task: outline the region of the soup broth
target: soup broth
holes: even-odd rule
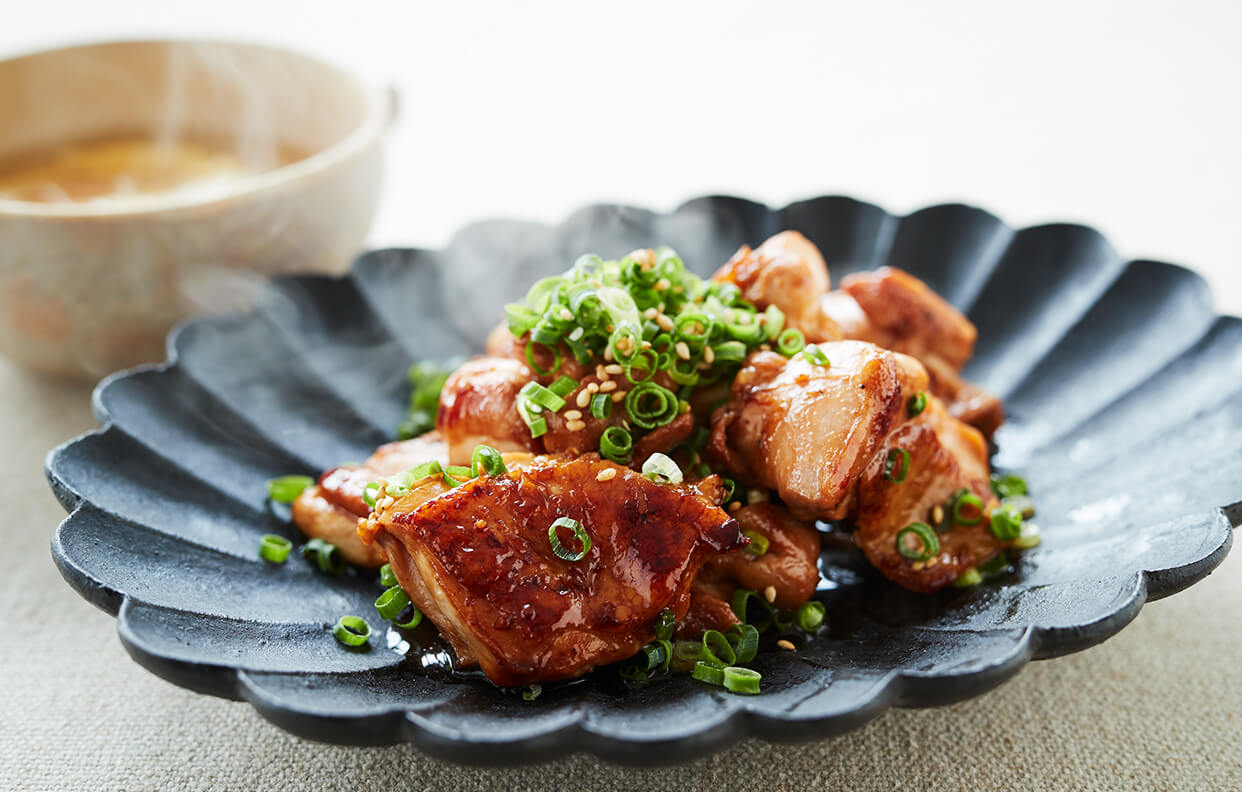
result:
[[[248,167],[237,155],[226,149],[192,141],[158,141],[147,138],[123,138],[71,144],[51,151],[15,158],[0,164],[0,198],[49,204],[109,201],[163,193],[197,191],[268,169]],[[273,165],[278,167],[302,158],[280,150]]]

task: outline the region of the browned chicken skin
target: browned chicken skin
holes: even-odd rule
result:
[[[929,371],[931,391],[949,405],[950,414],[973,425],[990,436],[1004,420],[1003,406],[997,398],[960,378],[960,371],[972,354],[977,331],[963,315],[915,277],[896,268],[883,267],[875,271],[852,274],[843,279],[840,290],[829,292],[828,272],[821,254],[810,241],[797,232],[787,231],[773,236],[754,251],[745,246],[712,277],[738,285],[744,297],[761,309],[773,304],[786,314],[786,325],[800,329],[810,343],[846,338],[865,341],[918,358]]]
[[[731,401],[713,414],[709,452],[740,479],[775,490],[794,515],[808,519],[838,519],[849,512],[854,485],[886,435],[905,418],[908,397],[926,388],[926,373],[916,360],[857,340],[821,344],[832,365],[819,366],[799,356],[789,359],[774,352],[753,353],[734,381]]]
[[[432,432],[420,437],[380,446],[370,458],[360,466],[342,466],[326,471],[315,485],[303,491],[290,507],[293,523],[308,537],[321,539],[337,546],[345,560],[354,565],[375,569],[386,562],[381,548],[363,544],[357,535],[358,520],[369,513],[370,509],[363,500],[363,491],[367,484],[433,459],[447,465],[447,447],[438,434]]]
[[[949,416],[943,404],[933,397],[923,413],[891,433],[864,472],[858,486],[855,539],[872,564],[887,577],[906,588],[928,594],[953,582],[960,574],[984,562],[1011,544],[998,540],[990,531],[987,513],[998,502],[990,487],[986,444],[979,431]],[[939,553],[925,562],[912,562],[897,551],[896,534],[915,521],[934,525],[937,506],[940,510],[943,534],[938,531]],[[973,525],[954,524],[951,512],[951,499],[962,487],[974,493],[983,504],[983,512]],[[902,449],[909,454],[908,474],[904,481],[895,483],[884,476],[889,449]]]
[[[476,478],[431,500],[410,502],[405,497],[373,514],[361,531],[364,541],[382,545],[402,586],[453,646],[463,664],[478,664],[492,681],[503,686],[581,676],[596,666],[628,658],[654,637],[654,619],[666,608],[683,617],[690,603],[690,585],[702,564],[714,555],[743,546],[736,521],[714,504],[720,497],[718,481],[691,486],[662,486],[622,467],[588,456],[575,459],[540,457],[510,467],[504,476]],[[585,558],[575,563],[553,554],[547,530],[559,516],[577,519],[593,542]],[[576,551],[578,543],[563,532],[568,547]]]

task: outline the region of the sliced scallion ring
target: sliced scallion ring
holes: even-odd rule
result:
[[[753,660],[758,651],[759,632],[753,625],[745,624],[737,624],[731,626],[726,637],[734,649],[735,655],[734,663],[743,664],[748,663]]]
[[[385,591],[374,603],[379,615],[386,620],[391,621],[395,620],[410,602],[408,595],[400,585],[394,585]]]
[[[379,571],[379,583],[386,588],[388,588],[399,584],[390,564],[384,564]]]
[[[265,534],[260,539],[259,556],[268,562],[276,564],[283,564],[287,559],[293,546],[292,542],[287,538],[273,534]]]
[[[760,693],[760,682],[762,677],[760,673],[751,669],[741,667],[731,666],[723,669],[722,676],[722,685],[731,692],[752,695]]]
[[[795,620],[800,629],[806,632],[813,632],[823,625],[826,613],[826,608],[823,602],[812,600],[801,604],[796,613]]]
[[[644,463],[642,467],[642,474],[649,479],[659,484],[679,484],[683,482],[683,472],[672,459],[662,453],[653,453]]]
[[[306,543],[301,550],[303,557],[315,563],[321,571],[335,575],[341,574],[346,569],[346,564],[338,548],[333,544],[325,542],[318,538],[313,538]]]
[[[498,450],[490,446],[481,444],[474,449],[472,456],[471,471],[473,476],[477,477],[481,475],[492,476],[499,476],[505,474],[507,470],[501,454]]]
[[[1012,541],[1018,538],[1022,532],[1023,519],[1020,511],[1011,504],[1002,504],[991,511],[990,519],[990,531],[998,539],[1002,541]]]
[[[736,653],[733,646],[723,634],[716,630],[707,630],[702,637],[701,661],[721,668],[731,665],[737,661]]]
[[[563,516],[554,521],[548,531],[548,538],[552,551],[557,557],[570,562],[578,562],[586,558],[592,546],[592,540],[579,521],[572,518]],[[559,528],[565,528],[571,530],[581,549],[576,552],[568,550],[562,543],[558,534]]]
[[[701,681],[718,686],[723,684],[724,678],[724,672],[722,667],[717,666],[701,661],[695,663],[692,672],[692,678]]]
[[[805,347],[806,343],[805,338],[802,332],[796,328],[787,328],[781,332],[777,338],[777,351],[787,357],[791,357],[799,352]]]
[[[884,476],[888,481],[899,484],[905,481],[909,471],[910,461],[910,455],[905,449],[896,448],[889,450],[884,469]]]
[[[371,631],[369,624],[363,619],[357,616],[348,615],[340,617],[333,629],[333,635],[341,643],[352,648],[357,648],[367,644]]]
[[[926,392],[917,392],[910,397],[907,404],[908,410],[909,417],[916,417],[924,411],[927,405],[928,399]]]
[[[313,477],[301,475],[289,475],[271,479],[267,483],[268,495],[271,500],[282,503],[292,503],[306,489],[315,484]]]
[[[602,433],[600,441],[600,454],[605,458],[621,464],[628,463],[633,446],[633,439],[630,433],[620,426],[611,426]]]
[[[655,624],[655,638],[662,640],[666,640],[671,638],[673,634],[676,620],[674,612],[669,609],[664,609],[658,615]]]
[[[914,522],[902,529],[896,534],[895,545],[897,552],[905,558],[916,561],[925,561],[935,556],[939,551],[940,547],[938,538],[933,530],[924,522]]]
[[[983,505],[981,499],[972,492],[966,491],[959,493],[953,502],[951,511],[954,521],[961,525],[976,525],[983,519]]]

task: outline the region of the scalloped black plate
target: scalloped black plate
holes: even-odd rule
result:
[[[813,739],[859,726],[890,706],[933,706],[976,696],[1014,675],[1028,660],[1080,650],[1114,635],[1150,600],[1176,592],[1208,574],[1226,556],[1240,508],[1220,509],[1242,499],[1242,321],[1215,315],[1201,278],[1172,264],[1121,260],[1098,233],[1080,226],[1052,225],[1013,231],[986,211],[959,205],[937,206],[902,217],[845,197],[822,197],[775,210],[740,198],[708,197],[665,214],[618,206],[589,206],[555,227],[503,220],[469,226],[443,251],[383,250],[364,255],[347,278],[297,277],[275,281],[252,314],[192,321],[170,337],[168,363],[111,376],[94,393],[101,428],[52,451],[47,476],[70,515],[54,534],[53,555],[64,576],[85,598],[117,616],[120,637],[137,662],[175,683],[202,692],[250,701],[264,716],[296,734],[330,742],[367,744],[409,741],[436,756],[472,764],[515,764],[586,750],[607,759],[644,765],[683,761],[750,734],[774,740]],[[1006,398],[1011,419],[998,435],[999,463],[1025,472],[1037,496],[1045,542],[1004,582],[922,598],[887,584],[852,551],[830,547],[823,556],[830,630],[799,652],[762,655],[763,693],[755,698],[729,695],[680,676],[627,692],[593,680],[549,690],[532,704],[480,682],[420,670],[425,655],[404,649],[400,634],[378,634],[365,654],[343,650],[332,638],[329,625],[346,612],[374,617],[375,582],[360,576],[328,577],[297,561],[273,568],[255,554],[260,534],[293,530],[265,501],[264,479],[364,458],[398,425],[406,396],[405,369],[416,358],[444,358],[478,349],[505,301],[588,250],[615,257],[637,247],[669,243],[703,274],[739,247],[786,228],[799,229],[821,247],[835,279],[853,270],[891,264],[913,272],[967,313],[981,331],[968,376]]]

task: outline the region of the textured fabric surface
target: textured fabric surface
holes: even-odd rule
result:
[[[300,741],[263,720],[246,704],[218,700],[176,688],[131,662],[116,637],[114,619],[81,600],[59,577],[47,548],[52,531],[63,515],[42,478],[43,457],[50,447],[93,425],[87,388],[39,382],[0,360],[0,425],[5,448],[0,463],[0,492],[13,510],[3,528],[6,574],[0,580],[0,602],[8,624],[0,634],[0,789],[414,789],[754,789],[771,790],[836,789],[1242,789],[1242,552],[1235,551],[1211,577],[1185,592],[1147,606],[1132,625],[1110,641],[1082,653],[1029,665],[1017,678],[981,698],[938,710],[892,710],[858,731],[827,741],[787,747],[751,741],[688,765],[656,770],[615,767],[580,755],[549,765],[503,770],[461,768],[426,758],[408,746],[364,750]]]

